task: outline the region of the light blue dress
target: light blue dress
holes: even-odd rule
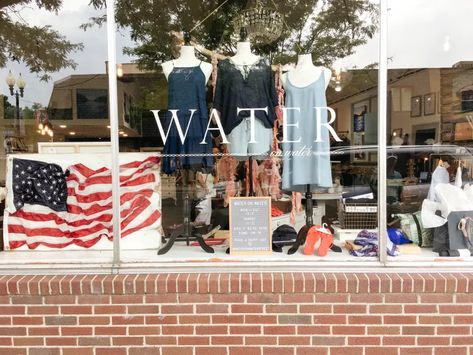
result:
[[[322,125],[321,137],[323,141],[316,143],[317,131],[316,111],[314,107],[327,107],[325,91],[325,76],[323,72],[316,81],[304,87],[293,86],[288,73],[285,88],[286,94],[285,107],[295,107],[300,108],[300,112],[293,110],[288,110],[287,117],[288,124],[299,123],[299,127],[289,126],[286,140],[293,141],[301,139],[299,143],[283,143],[283,190],[302,192],[307,191],[307,185],[310,185],[311,192],[320,187],[327,188],[332,186],[332,179],[330,159],[330,142],[328,129]],[[322,109],[321,123],[327,123],[327,109]]]

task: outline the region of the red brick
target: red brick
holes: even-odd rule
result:
[[[404,308],[404,313],[411,313],[415,314],[424,313],[436,313],[438,312],[437,305],[434,305],[430,304],[428,305],[405,305]]]
[[[243,336],[230,336],[224,335],[226,336],[212,336],[211,339],[212,344],[221,345],[242,345],[244,344],[244,340]]]
[[[382,322],[382,317],[380,316],[360,316],[354,315],[356,316],[348,316],[348,323],[351,324],[381,324]]]
[[[208,294],[179,294],[178,297],[178,302],[181,303],[190,303],[194,304],[199,303],[209,303],[211,300],[211,296]]]
[[[149,295],[145,295],[145,304],[162,304],[173,303],[177,303],[177,294],[147,294]]]
[[[346,294],[326,294],[322,293],[320,294],[316,294],[315,297],[315,303],[321,303],[340,304],[345,304],[349,302],[349,296]]]
[[[380,355],[378,354],[387,355],[398,355],[398,348],[394,347],[388,347],[384,346],[382,347],[366,347],[365,350],[365,355]]]
[[[463,337],[459,336],[461,337],[452,337],[452,345],[473,345],[473,336],[467,336]]]
[[[13,343],[15,347],[28,346],[43,346],[44,344],[44,338],[42,337],[21,337],[19,338],[13,338]]]
[[[400,348],[399,350],[399,354],[402,355],[431,355],[433,350],[433,348],[431,347],[423,347],[425,348],[417,347],[412,347],[408,348]]]
[[[416,343],[416,337],[412,336],[385,336],[382,338],[383,344],[384,345],[389,345],[402,346],[415,345]]]
[[[112,305],[97,305],[99,306],[94,306],[93,309],[95,314],[121,314],[126,313],[126,306]],[[136,307],[142,307],[140,306],[133,306]]]
[[[112,295],[111,298],[111,303],[114,304],[143,304],[143,296],[141,295]],[[99,303],[110,303],[110,300],[107,301],[109,302],[105,302],[105,298],[104,301]],[[88,302],[80,302],[80,297],[79,299],[79,303],[90,303]],[[109,298],[110,297],[106,296],[105,297],[109,299]],[[94,302],[89,302],[93,304]]]
[[[64,304],[75,304],[76,302],[76,296],[72,295],[59,295],[57,296],[50,296],[44,297],[44,303],[47,304],[59,305]],[[77,296],[78,300],[79,300],[83,297],[87,297],[85,296]],[[95,302],[89,302],[92,304]]]
[[[279,313],[277,314],[284,313],[298,313],[297,306],[298,305],[266,305],[265,308],[265,313]]]
[[[80,316],[79,319],[79,324],[82,325],[109,325],[111,320],[110,317],[100,316]]]
[[[408,316],[396,315],[394,316],[385,316],[384,315],[383,320],[385,324],[416,324],[417,320],[416,316]]]
[[[434,336],[432,337],[417,337],[417,344],[420,345],[450,345],[450,338],[448,337]]]
[[[126,327],[119,327],[117,326],[113,327],[110,326],[106,327],[95,327],[95,335],[126,335]]]
[[[46,340],[46,345],[49,346],[76,346],[77,344],[77,338],[75,337],[47,337]]]
[[[303,347],[299,348],[296,348],[296,354],[299,355],[328,355],[329,352],[329,348],[315,347]]]
[[[297,334],[311,334],[315,335],[326,334],[330,334],[331,332],[330,326],[325,326],[314,325],[310,326],[297,326]]]
[[[263,305],[257,304],[233,304],[231,307],[231,313],[263,313]]]
[[[204,326],[200,326],[196,325],[195,328],[195,333],[198,334],[205,334],[203,335],[212,334],[228,334],[228,326],[220,325]]]
[[[468,326],[438,326],[436,327],[437,331],[437,335],[469,335],[470,333],[470,327]]]
[[[0,337],[0,346],[6,346],[11,347],[13,343],[12,341],[12,337]]]
[[[30,317],[24,316],[26,317],[20,316],[16,316],[12,318],[13,324],[14,325],[39,325],[43,324],[43,317]]]
[[[421,294],[420,297],[419,303],[423,304],[430,303],[436,304],[447,303],[453,303],[453,294]]]
[[[278,340],[278,337],[274,336],[247,336],[244,338],[246,346],[247,345],[276,345]]]
[[[164,355],[193,355],[193,348],[191,347],[185,347],[179,346],[181,347],[162,347],[161,350],[161,354]]]
[[[225,304],[200,304],[196,305],[196,313],[203,314],[215,314],[217,313],[222,314],[229,313],[229,305]]]
[[[418,296],[415,294],[409,294],[406,293],[402,294],[386,294],[385,297],[385,302],[386,304],[393,303],[399,304],[400,303],[418,303]],[[423,303],[425,302],[421,302],[419,303]]]
[[[162,315],[159,315],[155,316],[145,316],[145,324],[177,324],[177,316],[165,315],[167,316]]]
[[[94,348],[76,347],[74,348],[63,348],[62,351],[62,355],[75,355],[79,354],[82,355],[94,355]]]
[[[159,347],[137,347],[135,348],[129,348],[128,355],[155,355],[160,353],[160,351]]]
[[[0,327],[0,336],[7,335],[17,335],[21,336],[22,335],[26,335],[26,328],[24,327]]]
[[[123,316],[113,316],[112,319],[112,325],[124,325],[135,324],[137,325],[144,324],[144,321],[145,317],[141,315],[125,315]]]
[[[370,335],[393,335],[395,334],[400,335],[401,333],[401,328],[398,326],[368,326],[367,329],[367,334]]]
[[[78,340],[79,346],[110,346],[111,344],[111,337],[106,336],[102,337],[99,337],[96,336],[92,337],[79,337]]]
[[[401,314],[402,312],[402,306],[400,305],[370,305],[369,309],[369,313],[372,314]]]
[[[245,321],[245,316],[243,315],[212,315],[211,318],[211,322],[214,324],[234,324],[249,323],[253,323],[251,322]],[[276,318],[275,316],[274,319]]]
[[[346,337],[328,336],[321,336],[317,335],[312,337],[312,344],[315,345],[325,346],[326,345],[330,346],[333,345],[345,345],[346,341]]]
[[[311,341],[311,337],[309,336],[302,336],[298,335],[296,336],[280,336],[279,339],[279,345],[310,345]]]
[[[210,339],[209,337],[195,336],[182,336],[178,337],[178,344],[181,345],[210,345]]]
[[[292,355],[294,354],[294,350],[291,348],[271,347],[267,347],[263,348],[263,355]]]
[[[230,326],[229,333],[230,334],[241,334],[256,335],[261,334],[261,326],[250,326],[246,325],[244,326]]]
[[[440,313],[451,314],[466,314],[470,315],[472,312],[472,306],[470,305],[461,305],[455,304],[457,305],[440,305],[439,307],[439,311]]]
[[[345,347],[331,347],[330,350],[330,355],[347,355],[347,348]],[[360,347],[350,347],[349,351],[349,355],[363,355],[364,353],[364,348]]]
[[[161,313],[164,314],[192,314],[193,312],[193,306],[191,305],[165,305],[161,306]]]
[[[161,328],[156,326],[151,326],[148,325],[144,326],[132,326],[128,328],[129,334],[130,335],[160,335],[161,333]]]
[[[180,315],[179,317],[178,324],[210,324],[210,319],[211,319],[209,315]]]
[[[313,320],[314,324],[347,324],[347,316],[345,315],[314,315]]]
[[[255,347],[248,347],[244,346],[246,347],[229,347],[229,355],[261,355],[261,348]]]
[[[350,304],[357,303],[369,304],[378,303],[382,303],[384,299],[384,296],[379,294],[350,294]]]
[[[363,326],[333,326],[332,330],[333,334],[338,334],[349,335],[353,334],[354,335],[358,335],[365,334],[365,327]]]
[[[308,313],[316,314],[320,314],[320,313],[324,314],[328,314],[333,312],[332,305],[327,304],[323,304],[317,305],[319,304],[315,304],[311,305],[299,305],[300,313],[305,314],[310,314]]]
[[[25,314],[26,307],[24,306],[0,306],[0,314],[3,315],[12,315]]]
[[[210,355],[208,354],[217,355],[227,355],[227,348],[225,347],[218,347],[213,346],[209,347],[195,347],[195,355]]]
[[[224,304],[233,303],[244,303],[244,295],[242,294],[215,294],[213,295],[212,296],[212,303],[226,303]]]
[[[162,328],[162,334],[165,335],[177,335],[184,334],[182,335],[189,334],[193,334],[194,331],[193,326],[187,326],[175,325],[177,326],[169,325],[163,325]]]
[[[271,304],[275,304],[279,303],[279,295],[275,294],[266,294],[260,293],[262,294],[251,294],[247,295],[247,303],[258,303]]]
[[[28,306],[27,310],[27,314],[30,315],[40,315],[55,314],[59,314],[59,307],[55,306]]]
[[[43,302],[42,297],[40,296],[29,296],[22,295],[18,296],[12,296],[11,299],[12,304],[26,304],[24,305],[33,304],[42,304]]]
[[[244,323],[249,324],[276,324],[277,322],[277,316],[275,315],[260,315],[254,314],[256,315],[249,314],[251,315],[245,315],[244,318],[245,319]]]
[[[469,324],[473,323],[473,315],[468,316],[464,315],[459,316],[455,315],[453,318],[453,324],[457,324],[455,325],[462,324]]]
[[[59,327],[46,327],[42,326],[40,327],[28,327],[28,335],[32,336],[37,335],[47,336],[52,335],[59,335],[60,333]]]
[[[264,334],[285,335],[295,334],[296,332],[296,327],[294,326],[264,326],[263,328],[263,332]]]
[[[405,335],[434,335],[435,333],[435,327],[423,326],[403,326],[402,329],[402,334]]]
[[[452,322],[452,317],[448,316],[419,316],[419,324],[451,324]]]
[[[92,314],[92,306],[61,306],[61,314]]]
[[[364,336],[362,337],[348,337],[348,345],[381,345],[381,338],[379,337],[368,336]]]
[[[177,337],[173,336],[152,336],[148,337],[145,337],[145,343],[149,345],[176,345],[177,343]]]
[[[93,333],[93,328],[91,327],[61,327],[61,334],[66,336],[83,335],[92,335]]]
[[[95,355],[126,355],[126,349],[124,348],[120,348],[114,347],[116,348],[96,348],[95,351]]]
[[[455,347],[437,347],[433,350],[435,350],[435,355],[467,355],[468,353],[468,348],[464,347],[465,348]]]
[[[38,348],[30,347],[28,353],[30,355],[60,355],[61,349],[59,348],[42,348],[44,347]],[[23,354],[20,348],[16,348],[18,349],[12,352],[11,353],[7,351],[7,354],[13,354],[17,355],[19,354]],[[4,354],[4,352],[2,349],[2,354]]]
[[[113,337],[112,340],[113,345],[119,346],[136,345],[143,345],[144,343],[144,337],[136,336],[126,336],[122,337]]]
[[[16,348],[9,349],[7,348],[2,348],[2,355],[26,355],[26,349]],[[37,348],[30,348],[29,350],[29,354],[39,354],[32,352]],[[56,354],[59,355],[59,352]],[[54,355],[56,355],[55,353]]]

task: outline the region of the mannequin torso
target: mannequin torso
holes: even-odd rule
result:
[[[205,62],[200,61],[195,55],[195,48],[192,46],[181,46],[181,52],[180,57],[175,60],[169,61],[162,63],[163,72],[167,80],[172,70],[176,67],[184,67],[184,68],[201,66],[200,67],[205,77],[207,83],[211,75],[212,71],[212,64]]]
[[[331,78],[332,74],[331,70],[327,68],[323,67],[316,67],[312,62],[312,54],[303,54],[298,56],[298,60],[297,65],[295,69],[289,72],[282,75],[281,79],[283,86],[287,86],[288,76],[292,85],[298,87],[302,88],[307,86],[313,83],[321,78],[321,74],[325,76],[325,87],[327,88]]]
[[[234,56],[230,58],[231,62],[232,62],[237,65],[243,66],[255,64],[260,58],[260,57],[256,55],[251,52],[251,47],[250,42],[238,42],[237,45],[237,50],[235,55]]]

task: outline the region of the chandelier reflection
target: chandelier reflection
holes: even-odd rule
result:
[[[264,6],[261,4],[259,0],[255,0],[253,7],[249,7],[242,11],[240,15],[235,19],[233,24],[235,31],[239,31],[239,29],[244,28],[246,29],[250,40],[256,43],[271,43],[278,39],[281,35],[283,28],[283,18],[281,14],[273,8]]]
[[[343,68],[339,67],[337,67],[332,70],[332,77],[330,82],[330,86],[337,92],[341,92],[344,87],[351,81],[352,77],[352,73]]]

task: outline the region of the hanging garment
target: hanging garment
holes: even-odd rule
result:
[[[233,155],[261,155],[270,151],[272,140],[272,130],[276,115],[275,108],[278,104],[276,94],[274,80],[270,63],[267,59],[262,58],[252,65],[237,65],[230,59],[226,59],[219,62],[215,89],[214,104],[215,109],[219,111],[224,131],[229,141],[228,150]],[[267,108],[267,113],[263,111],[256,111],[255,134],[257,143],[249,143],[249,124],[250,110],[243,111],[238,114],[238,108],[245,109]]]
[[[196,169],[200,168],[209,170],[213,167],[212,146],[212,140],[210,132],[204,137],[208,122],[208,113],[206,101],[206,94],[205,87],[206,79],[200,65],[193,67],[174,67],[168,78],[168,110],[179,110],[177,114],[184,135],[188,125],[189,125],[188,133],[183,144],[179,136],[177,128],[175,124],[172,120],[171,112],[167,112],[163,126],[165,134],[170,126],[169,135],[164,147],[164,155],[162,165],[163,172],[167,174],[172,174],[178,167],[186,169]],[[191,115],[191,110],[195,110],[190,123]],[[204,139],[207,144],[200,144]]]
[[[324,142],[315,142],[317,135],[316,107],[327,107],[325,92],[325,77],[323,72],[316,81],[304,87],[296,87],[291,83],[289,73],[287,77],[285,107],[300,108],[300,112],[295,110],[287,110],[287,124],[294,124],[298,121],[299,127],[292,126],[288,127],[287,141],[300,141],[296,143],[283,143],[283,189],[292,191],[303,192],[307,191],[307,185],[311,185],[311,190],[317,187],[332,187],[329,134],[328,129],[323,127],[320,136]],[[327,109],[321,109],[320,123],[327,123]]]

